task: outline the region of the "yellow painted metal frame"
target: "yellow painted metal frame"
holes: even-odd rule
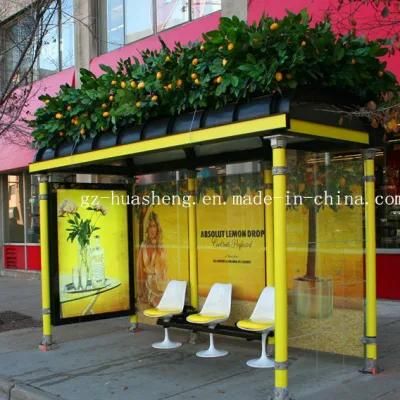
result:
[[[288,363],[288,281],[286,253],[287,236],[286,233],[286,186],[287,178],[285,172],[277,173],[273,173],[273,183],[274,199],[273,210],[274,232],[274,255],[275,275],[275,363],[284,364]],[[287,166],[286,161],[286,148],[282,147],[276,147],[272,149],[273,155],[273,168],[285,170]],[[288,384],[288,372],[287,368],[279,368],[275,367],[275,390],[287,390]]]
[[[311,122],[304,121],[296,119],[290,119],[290,126],[288,130],[290,132],[312,136],[316,136],[325,139],[346,141],[347,142],[358,143],[366,145],[369,144],[369,134],[366,132],[327,125]]]
[[[41,344],[45,351],[52,343],[51,307],[50,288],[50,275],[49,252],[48,213],[48,179],[46,175],[40,176],[39,191],[40,223],[40,242],[41,264],[41,286],[42,308],[43,332],[43,336]]]
[[[187,147],[192,145],[244,136],[251,135],[270,130],[283,129],[287,129],[287,119],[286,114],[278,114],[276,115],[214,127],[208,128],[186,133],[176,134],[158,138],[136,142],[130,144],[115,146],[110,148],[97,150],[34,163],[29,166],[29,172],[34,173],[78,165],[88,164],[106,160],[110,160],[155,151],[168,150]]]
[[[371,373],[376,374],[377,350],[376,340],[377,330],[377,315],[376,282],[376,235],[375,202],[375,183],[373,179],[375,175],[374,158],[364,159],[365,193],[365,224],[366,258],[366,322],[365,331],[367,339],[373,339],[372,342],[367,342],[366,346],[366,366],[370,365]]]

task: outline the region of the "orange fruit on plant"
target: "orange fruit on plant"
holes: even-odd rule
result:
[[[133,79],[130,83],[131,88],[135,89],[137,86],[136,82],[135,82]]]
[[[235,47],[233,43],[229,43],[227,47],[228,51],[232,51],[234,48]]]
[[[55,118],[58,119],[62,119],[63,118],[63,114],[62,114],[58,112],[58,113],[55,114]]]
[[[192,65],[195,66],[198,64],[199,60],[196,58],[195,57],[192,61]]]
[[[270,30],[273,31],[277,30],[279,28],[279,24],[276,22],[272,23],[270,26]]]
[[[166,62],[170,62],[171,60],[170,56],[166,56],[165,61]]]
[[[183,83],[182,79],[178,79],[176,83],[177,88],[178,87],[182,87]]]
[[[104,103],[100,106],[104,109],[106,109],[108,107],[106,103]]]
[[[275,80],[279,82],[283,80],[283,74],[281,72],[277,72],[275,75]]]
[[[145,88],[145,84],[142,80],[140,83],[139,81],[138,88],[139,89],[144,89]]]
[[[197,85],[200,85],[201,83],[199,79],[195,79],[194,83]]]
[[[224,58],[222,61],[222,65],[225,66],[228,64],[228,60]]]
[[[71,111],[72,109],[71,105],[68,105],[67,107],[67,111]]]
[[[192,80],[194,80],[198,78],[198,75],[196,73],[192,73],[191,76]]]
[[[153,102],[157,102],[158,100],[158,96],[157,95],[153,95],[151,98],[152,103]]]
[[[156,78],[157,80],[161,80],[163,76],[162,74],[163,73],[159,71],[158,73],[157,71]]]
[[[201,51],[205,51],[205,46],[202,44],[200,47],[200,49]]]
[[[60,131],[59,134],[60,137],[63,137],[64,136],[64,132]]]
[[[172,90],[173,86],[171,83],[167,85],[168,89],[171,90]]]
[[[139,101],[137,101],[135,105],[136,105],[137,108],[140,108],[141,106],[141,102]]]
[[[301,43],[301,46],[304,47],[305,47],[307,43],[305,43],[307,42],[303,40]]]
[[[122,89],[126,88],[126,84],[123,80],[120,85]]]
[[[111,83],[111,85],[116,85],[117,83],[117,81],[116,80],[112,80]]]
[[[80,135],[84,135],[85,134],[85,130],[86,129],[82,128],[80,130]]]
[[[217,84],[221,84],[223,81],[223,80],[222,76],[220,76],[216,78],[216,82]]]
[[[102,113],[102,116],[106,118],[109,117],[110,113],[107,111],[106,111]]]
[[[109,96],[109,100],[111,103],[114,99],[114,96],[112,95]]]

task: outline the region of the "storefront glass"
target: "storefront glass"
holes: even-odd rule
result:
[[[8,175],[7,180],[7,194],[6,192],[8,208],[8,217],[5,221],[5,241],[11,243],[24,243],[24,228],[25,224],[24,213],[24,203],[23,182],[22,175]]]
[[[395,143],[388,143],[384,151],[377,152],[376,167],[376,181],[377,239],[377,245],[378,249],[400,249],[400,145]]]

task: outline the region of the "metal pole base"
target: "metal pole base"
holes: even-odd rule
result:
[[[197,332],[190,332],[188,342],[190,344],[195,345],[197,342],[199,335]]]
[[[40,351],[45,352],[56,349],[58,347],[52,340],[52,336],[50,335],[46,335],[44,336],[43,336],[41,341],[38,347]]]
[[[377,361],[378,360],[370,359],[366,359],[364,368],[360,370],[361,373],[366,374],[376,375],[383,371],[383,369],[378,366]]]
[[[129,332],[133,334],[138,332],[140,330],[138,324],[139,323],[134,322],[136,323],[131,323],[129,328]]]
[[[291,396],[290,398],[289,392],[287,388],[274,388],[274,392],[272,396],[271,398],[270,396],[270,400],[294,400]]]
[[[153,343],[152,346],[153,348],[158,349],[174,349],[179,347],[183,344],[179,342],[174,342],[170,341],[168,333],[168,328],[164,328],[165,334],[164,340],[161,342]]]
[[[210,344],[208,349],[206,350],[200,351],[196,353],[196,356],[202,358],[216,358],[225,356],[229,354],[228,351],[215,349],[214,342],[213,334],[211,333],[209,334],[210,338]]]

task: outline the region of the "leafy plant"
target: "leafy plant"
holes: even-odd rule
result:
[[[182,46],[178,42],[172,50],[161,40],[161,50],[146,50],[141,53],[141,59],[131,58],[119,62],[116,70],[102,64],[103,75],[97,77],[88,70],[81,69],[81,88],[73,88],[64,84],[56,96],[44,95],[40,97],[46,105],[36,111],[36,118],[32,122],[35,147],[54,147],[65,141],[76,143],[87,137],[92,137],[107,132],[117,133],[124,126],[141,124],[153,118],[178,115],[185,112],[204,108],[217,109],[231,102],[245,101],[254,96],[277,93],[288,94],[298,88],[331,89],[345,92],[358,97],[364,103],[369,101],[380,102],[382,93],[395,92],[397,97],[398,88],[395,77],[385,69],[386,64],[378,59],[387,53],[384,40],[369,41],[351,33],[341,36],[335,36],[327,20],[312,26],[306,10],[297,14],[289,13],[281,20],[264,17],[258,23],[250,26],[236,18],[221,18],[219,28],[204,34],[202,42]]]
[[[92,234],[100,228],[96,226],[99,218],[103,215],[106,215],[106,211],[104,207],[99,204],[92,207],[88,207],[85,209],[92,212],[90,218],[83,219],[78,212],[77,206],[71,200],[65,200],[60,206],[58,210],[58,217],[68,217],[68,223],[70,227],[66,229],[68,233],[67,241],[73,243],[76,238],[81,248],[89,245]],[[97,218],[93,223],[92,219],[95,217]]]

